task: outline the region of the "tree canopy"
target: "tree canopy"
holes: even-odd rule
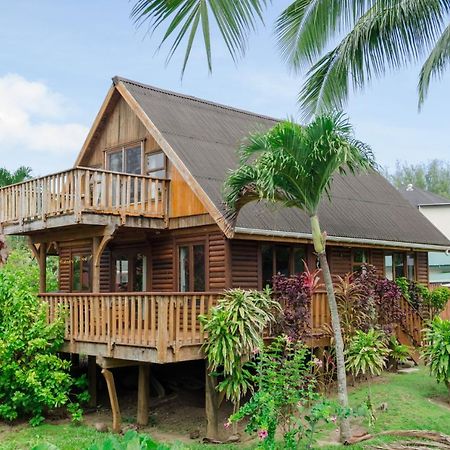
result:
[[[5,168],[0,168],[0,187],[2,187],[21,182],[27,179],[31,178],[31,174],[32,170],[30,167],[21,166],[14,171],[10,171]]]
[[[435,159],[429,162],[413,164],[403,163],[397,162],[396,168],[394,172],[388,176],[393,184],[398,188],[411,184],[416,187],[429,191],[442,196],[450,198],[450,162]]]

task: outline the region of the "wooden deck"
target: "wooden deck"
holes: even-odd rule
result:
[[[95,225],[106,225],[112,223],[131,226],[138,220],[141,227],[163,228],[165,224],[163,219],[167,216],[169,180],[126,174],[78,167],[70,170],[27,181],[0,189],[0,224],[6,234],[19,234],[41,229],[83,223]]]
[[[153,293],[48,293],[40,295],[41,299],[49,304],[48,317],[50,322],[61,314],[66,314],[64,351],[101,357],[143,362],[166,363],[202,359],[201,347],[206,337],[198,319],[199,314],[206,315],[217,302],[222,294],[217,292],[191,293],[178,293],[157,292]],[[312,305],[312,323],[313,337],[309,345],[316,346],[325,346],[329,344],[329,337],[323,334],[323,326],[331,323],[326,293],[320,291],[314,294]],[[405,315],[405,325],[397,334],[404,344],[414,346],[421,345],[422,320],[406,300],[402,300],[402,309]]]

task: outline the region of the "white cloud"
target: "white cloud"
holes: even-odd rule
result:
[[[17,165],[25,164],[32,166],[33,160],[29,158],[30,151],[35,154],[64,157],[67,161],[67,156],[74,157],[81,146],[88,131],[86,125],[69,121],[71,109],[63,96],[53,91],[43,82],[30,81],[17,74],[8,74],[0,78],[0,151],[3,161],[7,160],[9,155],[5,152],[14,152],[16,157]],[[72,161],[70,161],[67,165],[71,165]]]

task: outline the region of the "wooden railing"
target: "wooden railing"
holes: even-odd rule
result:
[[[40,296],[48,305],[48,321],[52,321],[61,314],[66,314],[65,329],[65,340],[73,342],[106,343],[112,346],[119,344],[124,345],[157,348],[160,361],[165,361],[165,354],[170,347],[175,351],[184,346],[200,345],[204,342],[205,335],[198,319],[198,314],[206,314],[217,302],[219,293],[107,293],[103,294],[47,293]]]
[[[423,335],[422,331],[424,327],[423,320],[418,311],[412,307],[408,301],[402,296],[400,300],[400,308],[404,315],[404,332],[411,338],[413,346],[420,346],[422,343],[422,339]]]
[[[167,206],[167,200],[168,180],[151,178],[147,176],[126,174],[79,167],[70,170],[27,181],[0,189],[0,223],[11,223],[36,220],[60,214],[91,212],[104,214],[133,215],[152,217],[162,217],[166,214]]]

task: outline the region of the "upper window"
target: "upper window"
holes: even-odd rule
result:
[[[405,277],[412,281],[416,279],[415,260],[415,255],[412,253],[386,253],[385,256],[385,277],[390,280],[394,280],[401,277]]]
[[[352,272],[356,272],[361,268],[362,264],[370,262],[369,261],[368,254],[367,250],[359,248],[356,248],[352,250]]]
[[[300,273],[304,271],[304,261],[306,258],[306,248],[302,246],[300,247],[293,247],[282,245],[261,245],[261,256],[262,270],[263,286],[272,285],[272,277],[279,274],[288,276]]]
[[[106,152],[106,159],[107,169],[113,171],[134,174],[142,174],[142,160],[143,146],[140,144],[128,147],[124,147],[114,150]]]
[[[72,292],[90,292],[91,290],[92,273],[91,268],[92,255],[87,253],[72,253]]]
[[[146,174],[154,178],[167,178],[166,161],[166,157],[163,151],[156,151],[146,155]]]

